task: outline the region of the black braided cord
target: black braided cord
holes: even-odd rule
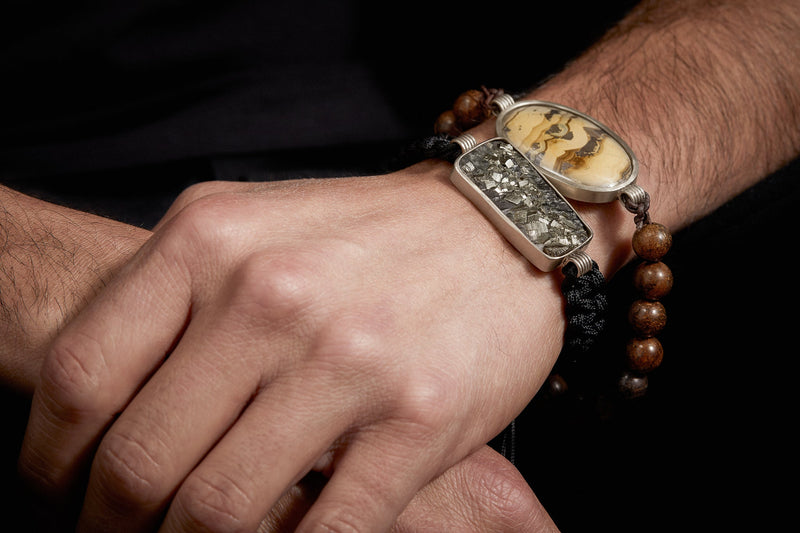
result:
[[[393,162],[393,166],[397,168],[402,168],[426,159],[440,159],[453,163],[461,153],[461,148],[457,143],[453,142],[453,138],[444,134],[438,134],[422,138],[413,142],[407,146],[396,155]]]
[[[588,352],[605,328],[607,320],[608,298],[605,279],[596,263],[592,260],[592,269],[581,276],[577,276],[577,267],[570,262],[561,269],[564,276],[561,286],[561,290],[565,300],[565,309],[566,325],[562,355],[576,357]]]

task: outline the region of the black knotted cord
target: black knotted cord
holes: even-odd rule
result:
[[[577,276],[577,267],[570,262],[561,269],[564,276],[561,286],[561,291],[565,299],[565,307],[566,325],[562,355],[572,356],[576,357],[589,351],[606,326],[608,306],[608,298],[605,279],[596,263],[592,260],[592,269],[581,275]]]
[[[392,168],[402,168],[426,159],[441,159],[453,163],[461,153],[461,148],[457,143],[453,142],[453,138],[444,134],[438,134],[423,138],[413,142],[400,151],[394,158],[392,164]]]

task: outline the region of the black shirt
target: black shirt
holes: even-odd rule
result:
[[[91,0],[68,2],[16,0],[6,4],[0,24],[0,69],[4,76],[0,98],[0,179],[79,173],[203,157],[293,149],[397,142],[428,134],[438,113],[449,107],[459,92],[484,85],[517,90],[537,82],[597,37],[632,1],[585,7],[586,15],[559,22],[564,13],[559,6],[520,5],[506,11],[481,10],[458,2],[412,1],[386,5],[358,0],[283,2],[252,0]]]

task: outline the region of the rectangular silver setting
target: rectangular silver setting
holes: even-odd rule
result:
[[[564,198],[512,144],[501,138],[494,138],[479,144],[456,159],[451,181],[498,229],[511,244],[536,267],[543,271],[551,271],[559,267],[569,255],[586,247],[592,238],[592,231]]]

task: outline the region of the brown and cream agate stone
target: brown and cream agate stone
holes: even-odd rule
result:
[[[598,188],[612,188],[629,178],[633,169],[633,161],[624,147],[598,125],[567,110],[544,104],[532,104],[512,107],[504,117],[501,134],[538,167],[572,181],[577,185]]]

